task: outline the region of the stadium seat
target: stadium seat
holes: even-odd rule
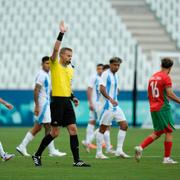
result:
[[[155,1],[157,0],[146,0],[146,1],[150,6],[150,7],[156,14],[160,20],[162,24],[166,27],[166,30],[170,33],[173,40],[177,40],[177,45],[180,49],[180,35],[179,37],[180,32],[179,23],[180,15],[179,10],[180,6],[180,2],[179,0],[169,1],[164,2],[163,0]]]
[[[1,55],[1,69],[5,66],[7,71],[1,70],[0,74],[1,88],[7,88],[12,89],[17,88],[24,89],[33,88],[34,78],[40,67],[41,58],[46,55],[50,55],[56,38],[58,33],[59,22],[62,18],[69,26],[69,30],[63,39],[62,46],[72,47],[74,52],[72,60],[76,67],[75,71],[77,75],[73,82],[73,87],[76,89],[86,89],[88,83],[89,75],[95,72],[95,66],[100,61],[106,64],[112,56],[120,56],[124,61],[123,66],[129,71],[121,70],[118,75],[123,75],[122,83],[123,85],[122,89],[127,90],[131,90],[133,85],[132,75],[134,70],[133,66],[136,41],[126,27],[121,18],[111,6],[111,3],[107,0],[96,0],[96,4],[91,0],[84,1],[80,0],[73,1],[69,0],[60,1],[56,0],[51,1],[47,0],[40,1],[34,0],[29,1],[23,0],[16,1],[12,0],[0,0],[1,24],[1,39],[3,46],[0,47]],[[158,6],[156,1],[147,0],[153,10],[157,11],[162,7],[163,11],[167,8],[161,0]],[[179,38],[179,26],[177,27],[178,31],[170,28],[169,31],[173,34],[172,38]],[[140,65],[147,58],[143,53],[141,49],[140,52]],[[169,22],[177,13],[179,17],[179,12],[176,11],[172,13],[167,13],[170,17]],[[139,69],[140,76],[145,76],[144,70],[148,71],[145,66],[141,66],[145,69]],[[145,88],[146,84],[141,80],[139,86]],[[172,23],[177,26],[178,20],[176,17]],[[169,5],[175,7],[171,2]],[[16,78],[13,85],[14,76]],[[10,70],[15,67],[13,71]],[[180,44],[178,40],[178,45]]]

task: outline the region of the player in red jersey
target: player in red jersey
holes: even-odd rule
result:
[[[162,134],[165,134],[164,149],[164,156],[163,163],[166,164],[174,164],[178,162],[170,158],[172,146],[172,137],[171,133],[173,132],[174,127],[174,123],[171,112],[171,107],[168,99],[170,99],[178,103],[180,103],[180,98],[175,95],[172,89],[172,82],[170,76],[168,75],[170,72],[173,65],[173,61],[169,58],[165,58],[161,60],[161,71],[160,71],[156,73],[150,78],[148,88],[148,96],[150,107],[151,114],[154,130],[154,132],[146,138],[144,140],[140,145],[135,147],[135,157],[138,162],[142,156],[142,152],[144,148],[145,148],[155,140],[159,138]]]

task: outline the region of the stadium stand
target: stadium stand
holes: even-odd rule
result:
[[[180,1],[178,0],[168,0],[165,4],[163,0],[155,1],[157,0],[146,0],[146,1],[150,6],[151,10],[153,10],[158,18],[159,18],[163,26],[164,25],[166,28],[167,32],[171,34],[172,39],[175,41],[177,41],[177,45],[180,49],[180,35],[179,37],[180,31],[180,14],[179,10],[180,6]]]
[[[172,78],[175,85],[176,83],[176,88],[180,88],[180,77],[177,72],[180,72],[180,68],[179,64],[180,60],[180,54],[178,54],[179,46],[176,40],[179,33],[180,21],[179,13],[178,9],[180,8],[180,0],[168,0],[166,4],[165,1],[161,0],[158,1],[154,0],[108,0],[111,2],[112,6],[120,16],[122,20],[122,22],[126,24],[127,29],[132,33],[132,37],[136,39],[142,49],[144,57],[143,61],[139,59],[140,66],[138,66],[138,74],[139,72],[138,81],[138,89],[145,89],[145,84],[148,78],[153,72],[159,68],[159,59],[155,58],[158,56],[161,57],[157,54],[164,52],[164,55],[171,56],[172,52],[177,55],[172,57],[175,61],[175,65],[172,74]],[[149,70],[147,66],[149,65],[150,69]]]
[[[0,89],[32,89],[35,75],[39,69],[41,58],[46,55],[50,55],[54,44],[55,39],[58,33],[58,22],[63,19],[69,26],[69,31],[63,40],[63,46],[68,46],[74,49],[73,63],[75,66],[75,73],[76,77],[73,83],[74,89],[86,89],[90,74],[94,73],[94,70],[97,63],[102,62],[107,63],[112,56],[120,56],[124,61],[122,68],[119,72],[122,90],[132,90],[133,84],[133,76],[136,47],[136,43],[139,42],[138,55],[138,89],[146,89],[147,79],[153,70],[152,61],[149,61],[147,51],[149,51],[154,44],[150,46],[143,45],[144,37],[137,38],[127,22],[129,17],[136,18],[142,21],[141,14],[127,16],[117,12],[113,5],[113,1],[119,8],[117,1],[113,0],[96,0],[96,2],[89,0],[84,1],[78,0],[75,1],[67,0],[60,1],[56,0],[51,1],[47,0],[38,1],[34,0],[29,1],[25,0],[13,1],[0,0],[0,26],[1,36],[0,57],[1,61],[0,66]],[[169,50],[176,50],[175,44],[163,30],[158,32],[163,32],[165,35],[162,41],[163,45],[167,43]],[[146,20],[155,18],[150,13]],[[137,25],[141,26],[140,23],[134,22],[131,26]],[[140,35],[145,30],[139,30]],[[146,29],[150,27],[146,22]],[[153,40],[148,35],[149,41]],[[121,5],[121,11],[125,8]],[[120,0],[118,3],[126,1]],[[131,0],[127,0],[130,4]],[[133,3],[138,2],[137,0]]]

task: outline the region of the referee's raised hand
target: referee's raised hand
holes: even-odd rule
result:
[[[65,21],[61,21],[60,24],[59,29],[60,27],[60,32],[63,33],[67,32],[68,28],[69,27],[65,27],[64,22]]]

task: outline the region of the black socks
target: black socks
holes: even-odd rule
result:
[[[54,138],[49,134],[43,138],[39,147],[36,153],[35,152],[35,156],[41,156],[43,151],[45,150],[45,149]]]
[[[74,160],[74,162],[75,162],[79,161],[80,157],[79,159],[79,147],[78,136],[76,135],[70,135],[70,145]]]

